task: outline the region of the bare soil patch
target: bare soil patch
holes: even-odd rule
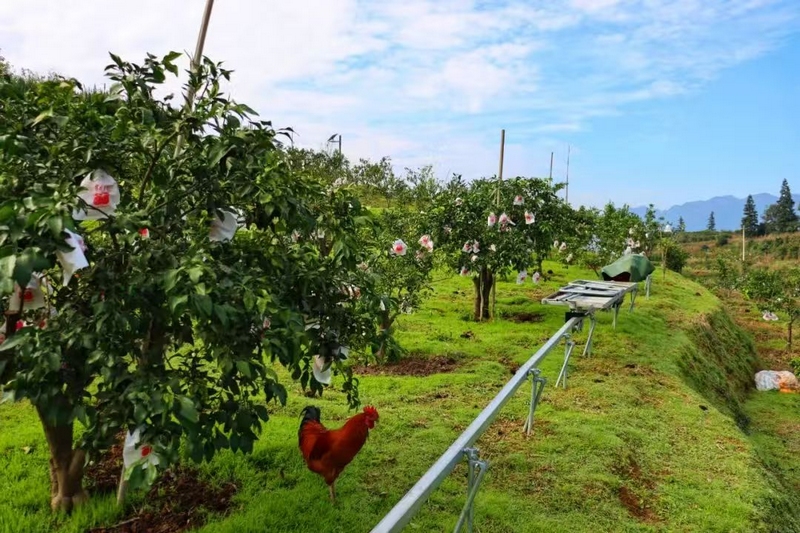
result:
[[[613,466],[612,471],[623,479],[624,483],[617,491],[619,500],[632,516],[642,521],[652,523],[660,520],[652,507],[655,500],[652,495],[656,485],[653,476],[644,474],[635,458],[631,456],[627,460]]]
[[[505,318],[513,322],[518,323],[535,323],[542,322],[546,319],[542,313],[522,312],[517,313],[510,313],[505,316]]]
[[[507,367],[511,375],[514,375],[519,369],[521,365],[507,357],[503,357],[498,361],[502,364]]]
[[[176,533],[200,527],[206,522],[210,513],[226,514],[233,506],[232,499],[238,489],[236,483],[228,482],[216,486],[201,478],[198,470],[187,466],[179,466],[162,473],[147,494],[144,505],[139,508],[130,507],[117,524],[111,526],[93,528],[87,533]],[[98,460],[89,465],[86,470],[87,487],[94,493],[112,493],[116,491],[122,467],[122,439]]]
[[[413,376],[426,376],[438,373],[446,373],[453,372],[459,365],[459,361],[452,357],[441,356],[426,359],[415,357],[410,357],[394,363],[388,363],[384,365],[370,366],[358,366],[354,368],[354,373],[362,375],[390,375]]]
[[[123,465],[122,453],[124,438],[124,434],[120,434],[117,439],[117,443],[112,446],[100,459],[92,462],[85,469],[85,476],[86,486],[90,493],[111,493],[116,492]]]

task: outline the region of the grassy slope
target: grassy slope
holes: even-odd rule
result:
[[[769,393],[757,393],[749,396],[742,406],[744,415],[750,420],[751,440],[758,459],[766,470],[771,489],[764,506],[774,509],[776,515],[797,517],[794,522],[775,529],[781,531],[800,531],[800,396]],[[790,361],[800,356],[800,344],[796,342],[790,350],[786,345],[786,327],[784,322],[769,323],[762,321],[759,307],[735,293],[723,292],[724,305],[737,324],[752,336],[760,360],[758,369],[791,370]],[[756,268],[790,268],[798,266],[796,257],[800,256],[800,234],[785,234],[749,239],[746,248],[748,260]],[[732,240],[727,246],[719,246],[713,241],[691,243],[685,246],[692,255],[686,274],[702,282],[713,286],[714,266],[718,256],[736,259],[741,252],[741,240]],[[701,249],[704,244],[708,247],[707,253]]]
[[[553,388],[563,352],[556,349],[541,366],[548,382],[531,439],[521,433],[530,389],[520,390],[477,446],[492,465],[477,499],[476,524],[481,532],[567,531],[753,531],[774,505],[769,503],[774,487],[758,460],[754,445],[775,447],[786,453],[775,438],[746,437],[732,419],[742,397],[738,383],[725,381],[714,392],[684,363],[711,364],[715,357],[699,352],[694,342],[710,321],[725,320],[718,300],[692,282],[670,274],[664,283],[658,275],[650,301],[641,300],[633,315],[623,311],[616,331],[611,330],[611,316],[601,314],[591,359],[572,357],[569,390]],[[506,320],[482,324],[465,321],[472,283],[459,277],[436,282],[436,293],[422,311],[402,319],[400,341],[418,356],[451,355],[463,363],[456,372],[425,377],[371,376],[361,379],[362,401],[377,405],[382,419],[364,450],[339,479],[337,507],[329,505],[324,481],[307,470],[296,448],[297,415],[309,401],[294,387],[287,408],[272,408],[273,417],[251,457],[223,454],[201,469],[214,479],[239,479],[238,510],[227,517],[215,517],[204,532],[268,531],[273,532],[368,532],[511,377],[508,364],[524,362],[563,322],[563,308],[544,308],[535,302],[565,281],[593,275],[572,269],[543,287],[502,282],[498,286],[498,312],[544,312],[545,322],[517,324]],[[34,415],[27,405],[0,406],[0,531],[82,531],[93,523],[113,524],[119,519],[109,496],[97,498],[70,518],[52,517],[47,509],[48,487],[45,443]],[[465,497],[465,468],[461,465],[436,493],[407,530],[412,531],[446,531],[452,528]],[[337,427],[348,415],[342,393],[332,392],[312,402],[322,407],[323,421]],[[751,356],[733,339],[720,354],[723,360]],[[769,401],[777,395],[762,395],[760,402],[764,412],[782,408]],[[460,337],[467,329],[475,333],[472,338]],[[578,335],[580,349],[585,332]]]

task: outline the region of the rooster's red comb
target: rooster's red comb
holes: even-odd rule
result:
[[[379,416],[378,412],[376,408],[370,405],[364,407],[363,412],[368,415],[377,419]]]

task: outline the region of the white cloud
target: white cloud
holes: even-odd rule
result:
[[[547,174],[550,150],[562,153],[571,133],[588,130],[593,119],[623,112],[628,103],[669,98],[698,89],[725,69],[771,51],[799,28],[800,3],[795,0],[558,0],[547,2],[516,0],[488,3],[475,0],[408,0],[401,2],[354,0],[305,0],[294,2],[269,0],[215,2],[205,53],[235,71],[229,91],[278,126],[293,126],[300,144],[319,148],[333,132],[343,133],[343,150],[352,158],[390,155],[399,167],[433,163],[441,173],[458,172],[468,177],[496,172],[499,129],[508,128],[507,174]],[[0,3],[0,47],[11,64],[40,72],[55,71],[101,85],[109,50],[129,60],[140,60],[146,52],[193,51],[204,2],[198,0],[82,1],[6,0]]]

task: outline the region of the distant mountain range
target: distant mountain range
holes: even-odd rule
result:
[[[746,198],[737,198],[733,196],[721,196],[702,201],[694,201],[671,207],[665,210],[656,210],[657,217],[662,217],[676,227],[681,216],[684,220],[687,231],[698,231],[706,229],[709,216],[712,210],[715,214],[716,230],[736,230],[741,228],[741,221]],[[766,208],[778,200],[777,196],[766,193],[753,195],[760,221]],[[631,211],[643,217],[647,210],[646,206],[631,208]],[[793,195],[797,207],[800,202],[800,195]]]

